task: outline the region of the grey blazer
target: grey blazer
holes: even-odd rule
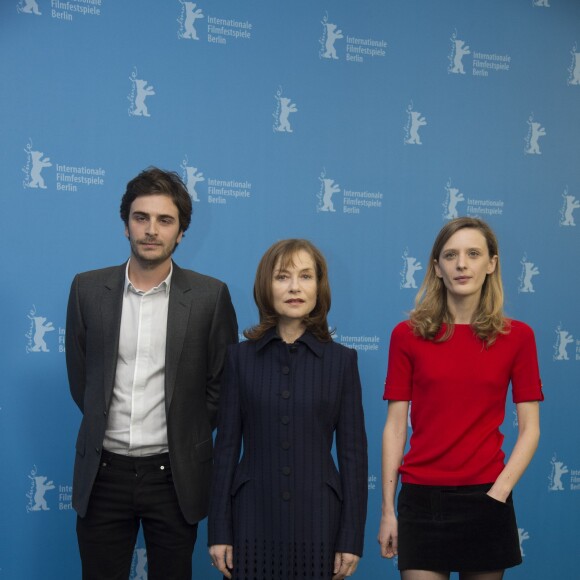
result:
[[[177,497],[185,519],[192,524],[204,518],[207,514],[213,450],[212,431],[216,423],[220,383],[227,345],[238,341],[236,317],[227,286],[218,280],[173,265],[173,271],[168,309],[165,380],[165,402],[170,460]],[[66,330],[66,361],[71,394],[83,416],[77,440],[73,484],[73,507],[82,518],[86,513],[92,489],[98,471],[116,369],[126,264],[79,274],[73,279],[68,304]]]

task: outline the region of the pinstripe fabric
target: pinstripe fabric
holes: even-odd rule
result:
[[[367,498],[367,447],[356,352],[334,342],[322,343],[306,332],[293,346],[283,343],[273,329],[260,340],[245,342],[229,348],[227,365],[222,385],[209,522],[208,544],[234,544],[234,578],[238,580],[315,579],[331,579],[334,553],[338,551],[362,555]],[[340,473],[336,468],[331,452],[334,435]]]

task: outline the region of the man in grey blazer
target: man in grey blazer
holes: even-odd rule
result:
[[[71,394],[83,416],[77,440],[73,485],[73,505],[77,513],[77,532],[84,579],[128,579],[136,537],[141,524],[146,542],[149,579],[191,579],[191,559],[197,533],[197,522],[206,516],[212,464],[212,430],[215,426],[221,374],[227,345],[237,341],[237,323],[227,286],[218,280],[178,267],[170,258],[191,222],[192,202],[184,184],[177,174],[150,167],[129,182],[121,203],[121,215],[131,250],[127,264],[79,274],[72,283],[67,312],[66,359]]]

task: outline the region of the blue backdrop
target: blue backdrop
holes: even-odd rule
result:
[[[387,405],[381,401],[391,329],[412,306],[436,231],[451,217],[469,214],[487,219],[499,235],[508,313],[535,328],[546,397],[542,410],[542,438],[538,452],[515,493],[524,564],[508,573],[511,579],[578,578],[577,543],[580,488],[580,308],[580,162],[580,4],[575,0],[460,1],[220,0],[3,0],[0,5],[0,122],[2,157],[3,252],[0,416],[1,502],[0,577],[57,579],[81,577],[70,500],[74,444],[80,416],[69,395],[64,362],[65,309],[70,281],[76,272],[121,263],[129,251],[117,210],[126,182],[150,163],[181,173],[195,202],[192,226],[175,257],[179,265],[216,276],[229,284],[242,329],[257,321],[250,290],[259,256],[275,239],[305,236],[319,245],[329,260],[333,297],[331,318],[338,340],[358,350],[370,447],[369,504],[366,548],[357,578],[397,577],[395,564],[379,558],[376,537],[380,513],[380,442]],[[209,566],[203,524],[193,561],[199,578],[218,578]],[[504,430],[508,452],[518,434],[513,404],[508,400]],[[139,539],[131,578],[146,578],[146,556]]]

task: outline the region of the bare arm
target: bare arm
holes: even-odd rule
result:
[[[389,401],[387,417],[383,434],[382,449],[382,514],[378,538],[382,557],[391,558],[397,554],[398,544],[397,522],[395,512],[395,496],[398,483],[398,470],[402,462],[407,436],[407,418],[409,406],[409,401]]]
[[[528,466],[537,448],[540,434],[539,415],[539,401],[517,403],[516,407],[518,419],[518,438],[507,463],[488,493],[493,498],[502,502],[506,501],[510,493]]]

